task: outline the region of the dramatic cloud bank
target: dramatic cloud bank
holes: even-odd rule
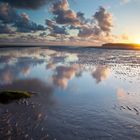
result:
[[[4,28],[0,28],[0,33],[4,33],[4,30],[6,34],[7,33],[11,32],[8,27],[8,25],[11,26],[11,30],[14,26],[16,28],[16,32],[31,32],[40,31],[45,30],[44,26],[43,26],[31,21],[28,15],[25,13],[18,14],[15,9],[11,7],[8,3],[1,3],[0,6],[0,26],[5,28],[3,29]]]
[[[69,35],[67,34],[66,34],[66,30],[73,30],[77,31],[77,40],[81,38],[81,39],[86,38],[96,38],[96,40],[100,38],[107,37],[110,35],[112,27],[113,27],[112,14],[107,11],[104,7],[100,7],[94,15],[89,19],[86,18],[84,14],[84,13],[80,12],[82,11],[76,12],[71,9],[70,10],[69,4],[67,0],[60,0],[62,1],[55,2],[52,6],[51,11],[54,16],[53,19],[51,19],[47,20],[47,23],[48,27],[51,27],[51,34],[62,34]],[[71,37],[68,39],[72,39],[72,36],[73,35],[69,34]],[[57,30],[59,29],[60,33],[55,31]],[[57,24],[57,28],[56,29],[56,24]],[[59,28],[58,27],[59,25]]]
[[[37,9],[44,5],[44,4],[54,1],[52,0],[0,0],[0,2],[5,2],[9,4],[13,7],[17,8],[30,9]]]
[[[11,1],[13,0],[0,0],[0,34],[7,34],[7,39],[11,40],[13,42],[18,40],[19,41],[23,42],[33,40],[30,42],[37,42],[35,41],[42,42],[68,42],[77,43],[86,41],[87,42],[91,44],[97,43],[96,44],[107,41],[112,40],[113,36],[112,33],[113,23],[112,14],[105,9],[105,8],[101,6],[97,10],[90,18],[86,18],[85,14],[81,11],[75,11],[71,9],[69,4],[67,0],[38,0],[34,1],[32,0],[28,0],[28,2],[25,1],[27,0],[18,1],[20,0]],[[50,9],[48,9],[51,14],[50,18],[44,19],[44,25],[42,25],[32,21],[27,13],[22,11],[22,12],[17,11],[17,9],[30,9],[34,10],[34,11],[50,1]],[[6,38],[0,36],[0,41],[4,42]]]

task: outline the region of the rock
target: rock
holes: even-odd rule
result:
[[[26,98],[30,98],[32,94],[28,92],[22,91],[1,91],[0,94],[0,103],[5,104],[9,103],[15,100],[18,100]]]

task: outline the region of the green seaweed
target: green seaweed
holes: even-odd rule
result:
[[[0,103],[5,104],[12,102],[12,101],[26,98],[30,98],[32,94],[30,92],[22,91],[0,91]]]

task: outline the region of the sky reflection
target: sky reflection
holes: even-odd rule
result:
[[[99,130],[96,134],[100,136],[100,134],[107,135],[104,131],[105,130],[117,139],[121,136],[117,136],[119,133],[125,139],[128,133],[124,127],[128,127],[131,125],[135,128],[131,133],[133,138],[134,130],[139,136],[139,126],[140,102],[140,95],[139,91],[140,77],[140,52],[133,51],[90,49],[85,48],[84,52],[82,49],[60,49],[57,46],[57,49],[41,48],[8,49],[3,49],[0,53],[0,90],[16,90],[31,91],[36,94],[28,102],[34,107],[27,110],[21,105],[17,105],[18,112],[14,113],[15,103],[11,104],[11,106],[5,106],[12,110],[11,111],[19,122],[19,124],[24,120],[26,120],[26,115],[29,116],[29,120],[25,124],[38,133],[40,130],[39,137],[46,135],[46,131],[57,137],[63,137],[60,133],[60,131],[65,132],[64,135],[74,131],[85,135],[78,135],[80,140],[83,138],[87,140],[87,132],[92,139],[93,137],[93,130]],[[22,121],[17,119],[19,115],[18,113],[23,114]],[[32,120],[36,116],[40,121],[36,124],[36,119]],[[35,132],[33,136],[30,131],[30,136],[37,137]],[[24,108],[25,114],[24,113],[21,108]],[[119,123],[115,121],[119,119]],[[50,128],[46,130],[47,126]],[[35,103],[35,108],[33,103]],[[30,115],[32,111],[32,115]],[[89,120],[91,121],[84,121]]]
[[[100,65],[96,67],[92,74],[93,78],[95,78],[97,83],[99,83],[103,80],[106,80],[108,78],[110,74],[110,69],[106,66],[102,66]]]
[[[12,84],[19,80],[30,79],[37,79],[51,85],[51,86],[55,88],[59,88],[65,90],[69,88],[74,82],[78,86],[82,87],[81,82],[88,78],[87,83],[82,86],[87,86],[88,86],[88,83],[92,83],[94,87],[100,83],[101,85],[106,84],[110,88],[116,89],[121,87],[121,83],[125,80],[124,87],[129,89],[134,86],[136,88],[140,82],[139,76],[140,74],[139,65],[140,67],[139,52],[135,52],[135,55],[133,55],[134,51],[128,51],[110,50],[108,51],[92,49],[92,50],[85,49],[85,51],[79,50],[75,50],[71,49],[67,51],[57,48],[57,50],[53,49],[41,48],[31,48],[27,49],[25,48],[23,49],[9,49],[8,51],[3,49],[0,53],[0,86]],[[113,85],[112,80],[114,83]],[[131,56],[131,61],[130,59]],[[136,89],[137,92],[137,87]]]

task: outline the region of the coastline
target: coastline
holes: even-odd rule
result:
[[[123,43],[107,43],[105,44],[104,44],[100,46],[65,46],[61,45],[63,46],[59,45],[58,46],[56,45],[32,45],[16,44],[0,44],[0,49],[5,48],[29,48],[36,47],[40,47],[46,49],[44,48],[57,49],[109,49],[113,50],[111,49],[116,50],[136,50],[140,51],[140,44],[129,44],[125,43],[127,44]]]

